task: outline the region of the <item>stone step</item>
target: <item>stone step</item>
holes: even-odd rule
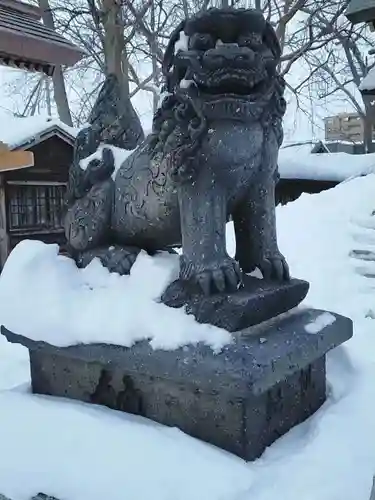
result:
[[[375,230],[362,228],[360,232],[353,232],[352,235],[352,239],[356,242],[362,244],[371,244],[375,245]]]
[[[359,266],[354,269],[356,273],[366,278],[375,278],[375,267],[373,268],[363,266]]]
[[[365,261],[375,262],[375,248],[374,250],[354,249],[349,253],[349,257],[360,260]]]

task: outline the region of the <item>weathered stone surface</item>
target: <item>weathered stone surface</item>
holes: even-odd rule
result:
[[[194,315],[198,322],[212,324],[232,332],[244,329],[270,319],[290,310],[296,306],[306,297],[309,287],[307,282],[295,279],[284,282],[272,282],[245,275],[243,288],[235,293],[228,294],[224,293],[208,296],[203,295],[201,290],[193,283],[187,284],[180,280],[172,283],[162,296],[162,300],[167,306],[178,307],[186,306],[186,311]]]
[[[148,342],[140,342],[129,348],[119,346],[95,344],[59,348],[43,342],[37,342],[13,333],[2,327],[2,333],[11,342],[19,343],[29,348],[33,392],[77,399],[144,416],[166,425],[176,426],[191,435],[230,451],[248,460],[258,457],[273,441],[316,411],[326,398],[325,353],[352,337],[352,322],[347,318],[335,315],[336,321],[315,334],[307,333],[305,326],[315,321],[323,312],[309,309],[302,309],[234,334],[234,343],[226,346],[220,354],[216,354],[208,347],[202,344],[192,345],[173,351],[152,350]]]

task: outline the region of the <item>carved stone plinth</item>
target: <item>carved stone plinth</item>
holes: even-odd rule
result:
[[[175,426],[191,435],[220,447],[248,460],[252,460],[260,456],[266,447],[294,426],[302,422],[321,406],[326,397],[325,353],[352,337],[352,323],[350,319],[336,315],[330,316],[313,309],[302,309],[260,325],[235,333],[233,344],[226,346],[220,354],[215,354],[205,345],[188,346],[175,351],[152,350],[148,342],[139,342],[131,348],[109,345],[81,345],[59,348],[43,342],[36,342],[11,332],[2,327],[2,333],[11,342],[19,343],[29,348],[33,392],[76,399],[90,403],[105,405],[111,408],[144,416],[166,425]]]

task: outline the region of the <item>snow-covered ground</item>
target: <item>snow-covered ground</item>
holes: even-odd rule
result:
[[[278,209],[278,226],[280,247],[287,257],[293,274],[310,281],[312,287],[304,304],[348,315],[354,320],[354,338],[328,355],[329,398],[319,412],[272,445],[257,462],[248,464],[235,457],[186,436],[177,430],[163,427],[141,418],[75,402],[31,395],[27,390],[29,381],[27,352],[0,339],[0,492],[15,500],[24,500],[41,491],[64,500],[204,500],[369,500],[372,478],[375,471],[375,324],[371,316],[375,315],[375,282],[356,272],[359,262],[348,258],[350,250],[372,248],[371,234],[363,226],[370,226],[369,217],[375,206],[375,174],[341,184],[332,190],[316,195],[305,195],[295,202]],[[141,266],[127,282],[106,274],[100,267],[74,273],[68,261],[56,257],[53,247],[46,249],[34,244],[11,258],[0,281],[0,320],[20,333],[37,334],[35,324],[36,313],[41,301],[35,296],[28,306],[25,301],[33,288],[36,296],[46,284],[59,286],[73,296],[97,293],[96,308],[102,298],[102,314],[110,309],[109,291],[114,287],[124,287],[124,308],[129,297],[126,288],[144,265],[159,276],[159,282],[143,283],[134,292],[132,307],[157,295],[172,267],[141,257]],[[84,324],[94,312],[87,307],[86,315],[70,308],[44,293],[45,319],[53,325],[65,314],[81,314],[80,321]],[[176,324],[188,320],[177,310],[175,319],[161,314],[162,325],[173,337]],[[153,325],[150,337],[161,339],[159,327]],[[233,235],[229,226],[228,250],[233,253]],[[155,323],[147,308],[144,321]],[[120,307],[115,301],[111,312],[117,315]],[[142,319],[134,314],[131,320],[137,324]],[[66,329],[66,343],[74,341]],[[56,343],[64,343],[62,331]],[[180,331],[179,343],[187,341]],[[208,331],[198,329],[206,339]],[[34,282],[21,281],[26,275]],[[218,335],[220,330],[211,330],[211,335]],[[134,340],[128,331],[128,341]]]

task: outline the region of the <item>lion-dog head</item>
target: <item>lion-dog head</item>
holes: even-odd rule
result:
[[[269,22],[265,20],[261,12],[251,9],[219,9],[213,8],[181,23],[173,33],[165,53],[163,65],[163,72],[166,78],[168,90],[172,93],[177,86],[195,85],[202,93],[218,95],[227,94],[238,94],[244,96],[254,97],[267,91],[275,75],[277,66],[280,60],[280,47],[273,28]]]
[[[171,170],[179,181],[190,180],[194,177],[194,157],[199,150],[201,141],[207,131],[207,122],[204,112],[204,102],[223,99],[236,100],[247,103],[247,109],[253,108],[253,120],[265,115],[269,123],[275,123],[282,136],[281,119],[285,111],[284,88],[284,81],[277,73],[281,55],[280,46],[273,28],[260,12],[254,9],[223,9],[213,8],[202,12],[180,23],[171,36],[163,59],[163,72],[167,94],[154,117],[152,146],[155,152],[166,155],[171,163]]]

